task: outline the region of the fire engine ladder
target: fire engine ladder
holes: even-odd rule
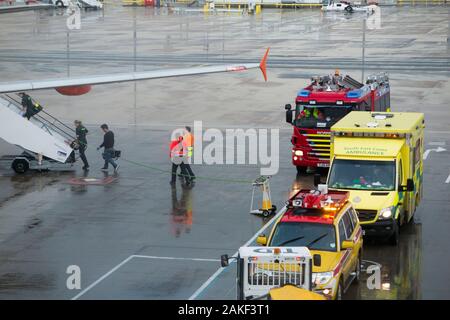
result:
[[[346,75],[344,79],[342,81],[345,86],[350,88],[353,89],[358,89],[364,86],[363,84],[362,84],[358,81],[347,75]]]
[[[35,156],[40,155],[62,163],[65,163],[73,150],[70,144],[76,139],[74,130],[43,110],[31,117],[30,120],[22,116],[22,110],[21,99],[18,95],[0,94],[0,138],[23,149],[26,153],[30,153]]]

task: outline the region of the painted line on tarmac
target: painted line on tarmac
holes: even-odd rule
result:
[[[446,142],[442,141],[436,141],[428,143],[429,145],[438,146],[442,146],[442,147],[446,145]]]
[[[449,175],[446,180],[445,183],[448,184],[450,183],[450,175]]]
[[[437,153],[443,152],[448,150],[446,150],[446,149],[439,146],[437,148],[427,149],[423,154],[423,160],[427,160],[428,157],[431,152],[433,151]]]
[[[131,255],[118,264],[113,268],[99,278],[71,299],[72,300],[76,300],[78,299],[96,286],[101,282],[110,276],[124,265],[134,258],[152,259],[167,260],[177,260],[190,261],[213,262],[220,262],[220,259],[212,259],[196,258],[174,257],[157,256],[137,255]]]
[[[220,262],[220,259],[211,259],[197,258],[193,258],[173,257],[165,257],[155,256],[137,255],[133,255],[133,258],[155,259],[166,260],[184,260],[193,261],[212,262]]]
[[[130,256],[124,260],[117,265],[98,279],[71,299],[72,300],[76,300],[78,299],[97,285],[102,281],[108,277],[133,258],[133,256]]]
[[[220,275],[226,268],[227,267],[221,267],[205,281],[188,299],[189,300],[194,300]],[[247,246],[255,240],[258,236],[260,234],[263,232],[272,225],[274,221],[286,211],[286,206],[285,206],[277,212],[277,214],[272,218],[270,222],[266,224],[256,233],[255,233],[253,237],[246,242],[243,246]],[[231,258],[236,258],[238,254],[239,251],[236,251]]]

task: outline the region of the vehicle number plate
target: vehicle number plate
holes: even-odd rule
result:
[[[329,167],[329,164],[327,163],[319,163],[318,162],[317,167]]]

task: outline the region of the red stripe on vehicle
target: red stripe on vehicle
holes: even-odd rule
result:
[[[343,256],[341,258],[339,262],[333,271],[333,276],[334,276],[339,273],[341,269],[343,264],[344,264],[344,260],[346,260],[349,255],[350,251],[351,250],[347,249]]]

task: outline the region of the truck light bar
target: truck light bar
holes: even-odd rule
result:
[[[394,133],[374,132],[339,132],[333,131],[332,134],[333,136],[352,137],[368,137],[389,138],[405,138],[407,135],[403,133]]]
[[[360,89],[356,89],[356,90],[349,91],[346,96],[348,97],[346,98],[360,98],[362,94],[362,91]]]
[[[322,209],[323,210],[330,213],[335,212],[339,209],[346,204],[349,196],[348,192],[336,191],[331,192],[327,193],[323,193],[318,190],[309,190],[303,189],[298,192],[289,202],[290,206],[300,208]]]
[[[311,92],[308,90],[302,89],[304,90],[300,90],[297,95],[298,96],[303,97],[307,97],[309,96]]]
[[[349,98],[359,98],[368,94],[370,90],[370,86],[366,85],[362,87],[361,88],[352,90],[348,92],[347,91],[346,97]]]

